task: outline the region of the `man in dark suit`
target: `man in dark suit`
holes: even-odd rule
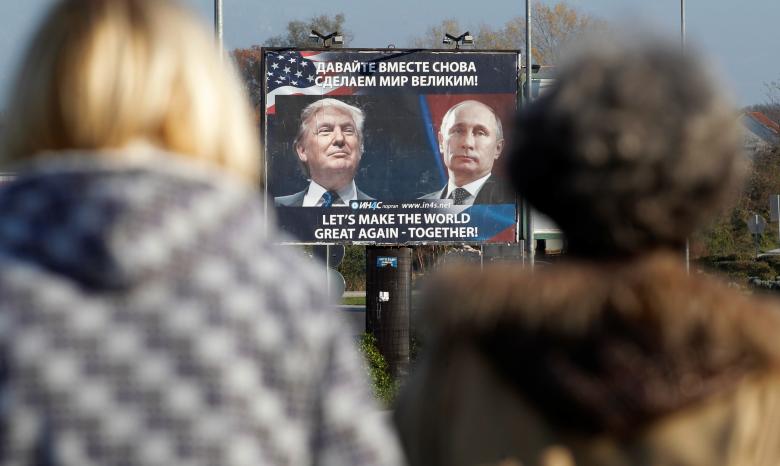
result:
[[[363,142],[362,133],[365,116],[361,109],[333,98],[326,98],[313,102],[302,110],[299,130],[294,142],[294,146],[305,175],[310,179],[309,185],[302,191],[286,196],[275,197],[274,201],[276,206],[309,207],[321,207],[346,206],[350,200],[371,200],[372,198],[357,188],[354,179],[363,151]]]
[[[459,103],[450,108],[443,117],[438,136],[439,147],[449,174],[449,182],[441,189],[423,196],[419,199],[453,199],[456,205],[516,203],[515,195],[503,182],[495,178],[491,172],[495,161],[500,157],[504,144],[501,120],[490,106],[474,100],[468,100]]]

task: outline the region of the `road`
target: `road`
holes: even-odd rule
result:
[[[340,305],[336,307],[335,312],[337,312],[339,317],[350,330],[353,335],[360,335],[365,332],[365,305]]]

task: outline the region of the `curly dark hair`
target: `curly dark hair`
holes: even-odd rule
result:
[[[510,173],[516,188],[539,210],[554,219],[568,238],[570,253],[588,257],[610,257],[633,256],[650,249],[682,246],[687,236],[719,205],[742,177],[741,147],[736,115],[700,62],[661,42],[627,45],[615,42],[590,48],[562,67],[554,88],[520,112],[515,130],[515,143],[510,159]]]

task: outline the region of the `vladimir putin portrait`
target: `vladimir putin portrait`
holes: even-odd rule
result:
[[[427,194],[419,199],[453,199],[455,205],[490,204],[515,203],[515,195],[509,188],[492,174],[494,163],[501,155],[504,145],[503,131],[501,121],[494,109],[483,103],[473,100],[466,100],[451,107],[443,117],[438,135],[439,149],[447,169],[449,178],[447,184],[437,191]]]
[[[325,98],[314,102],[305,107],[301,113],[299,129],[293,145],[304,173],[309,180],[308,186],[303,190],[290,195],[275,197],[275,205],[280,206],[326,207],[345,206],[352,200],[372,200],[370,196],[359,190],[354,181],[354,177],[359,165],[363,150],[363,127],[365,116],[361,109],[333,98]]]

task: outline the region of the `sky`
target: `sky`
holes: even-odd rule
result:
[[[266,0],[223,0],[224,39],[226,48],[246,47],[283,32],[288,21],[308,18],[314,15],[344,13],[346,17],[346,28],[354,34],[353,47],[380,48],[392,44],[398,47],[408,46],[411,38],[424,32],[428,27],[448,18],[458,19],[464,25],[502,25],[510,18],[524,15],[525,3],[521,0],[487,0],[479,2],[460,0],[396,0],[392,2],[341,0],[320,1],[306,0],[288,0],[281,2]],[[745,0],[738,5],[733,0],[685,0],[687,40],[713,64],[737,104],[741,106],[764,103],[768,100],[766,84],[780,79],[780,60],[776,52],[780,39],[780,0]],[[569,4],[580,11],[622,26],[653,31],[676,38],[680,36],[680,0],[568,0]],[[9,87],[18,62],[34,29],[47,9],[56,0],[3,0],[0,4],[0,113],[5,107]],[[213,0],[180,0],[198,12],[209,27],[213,24]]]

